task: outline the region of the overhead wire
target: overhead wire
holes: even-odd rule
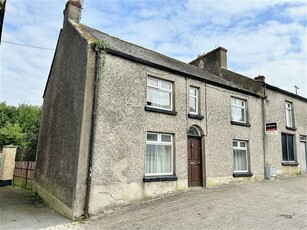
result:
[[[34,46],[23,44],[12,42],[6,41],[2,41],[0,42],[14,45],[16,45],[30,48],[42,49],[46,50],[50,50],[54,51],[56,49],[48,48],[44,47]]]

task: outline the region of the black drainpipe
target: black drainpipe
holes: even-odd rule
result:
[[[267,98],[266,93],[266,86],[265,82],[262,83],[263,91],[263,95],[261,105],[262,103],[262,114],[263,134],[263,153],[264,171],[264,177],[266,177],[266,102]]]
[[[89,152],[88,169],[86,185],[85,210],[85,215],[84,213],[85,218],[89,218],[90,217],[89,210],[89,203],[91,187],[92,175],[93,154],[94,140],[95,131],[96,123],[96,115],[98,91],[99,83],[100,63],[100,52],[95,52],[95,80],[94,87],[93,104],[92,109],[91,128],[90,139]]]

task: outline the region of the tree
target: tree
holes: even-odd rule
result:
[[[11,144],[15,145],[22,149],[35,150],[37,146],[39,131],[41,115],[41,106],[36,106],[24,104],[20,104],[17,108],[13,106],[6,105],[6,102],[0,102],[0,149],[4,145]]]
[[[17,119],[19,124],[20,124],[22,131],[25,135],[24,140],[24,144],[27,149],[35,150],[37,147],[38,137],[40,124],[41,114],[41,107],[23,104],[20,104],[18,108],[18,115]]]
[[[4,145],[9,145],[11,144],[16,146],[23,147],[24,143],[23,144],[24,137],[24,133],[23,135],[22,130],[19,124],[13,124],[9,122],[2,128],[0,128],[0,143],[2,143],[2,147]]]

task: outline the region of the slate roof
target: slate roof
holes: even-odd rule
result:
[[[164,69],[175,73],[184,76],[192,78],[199,80],[215,85],[244,93],[251,94],[257,96],[255,91],[251,90],[243,85],[235,83],[236,82],[226,80],[219,76],[212,74],[205,70],[189,64],[182,62],[159,53],[139,46],[125,41],[84,25],[78,23],[78,29],[82,32],[88,34],[96,39],[102,40],[106,42],[107,46],[107,53],[113,54],[119,56],[135,61],[155,67]]]

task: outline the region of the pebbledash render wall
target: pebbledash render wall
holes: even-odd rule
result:
[[[263,148],[261,106],[261,101],[259,97],[251,96],[214,86],[195,80],[126,60],[122,58],[106,54],[103,60],[104,66],[100,73],[100,81],[98,93],[97,124],[95,131],[95,137],[92,180],[90,200],[90,213],[95,213],[122,204],[126,204],[136,200],[165,194],[174,191],[188,189],[187,132],[190,126],[195,126],[202,132],[203,186],[211,187],[227,183],[264,179]],[[174,158],[174,174],[178,179],[174,181],[150,182],[143,182],[145,172],[146,132],[171,133],[174,138],[173,150]],[[147,86],[147,76],[154,77],[173,82],[173,99],[175,115],[145,111]],[[252,177],[233,178],[233,154],[232,143],[233,139],[248,141],[249,157]],[[246,100],[248,107],[248,121],[252,126],[248,127],[231,124],[231,96]],[[189,86],[199,87],[200,96],[200,115],[204,116],[203,120],[192,119],[188,117]]]
[[[74,27],[71,21],[65,20],[58,42],[56,51],[45,90],[44,95],[43,111],[40,130],[40,135],[38,143],[35,176],[35,181],[33,189],[41,197],[52,207],[61,213],[71,218],[75,216],[81,216],[84,212],[85,195],[87,171],[88,151],[88,144],[90,136],[91,118],[93,91],[94,67],[95,56],[86,39],[82,38]]]
[[[241,182],[259,180],[264,179],[263,139],[261,98],[247,95],[209,85],[206,86],[206,103],[207,135],[205,136],[206,168],[206,186],[210,187],[233,182]],[[249,168],[249,172],[254,175],[250,177],[233,177],[233,140],[242,140],[247,142]],[[231,124],[231,99],[232,97],[241,99],[246,101],[247,113],[247,122],[248,126],[237,124]]]
[[[189,124],[187,117],[187,109],[186,102],[187,98],[186,83],[185,78],[153,68],[142,65],[117,57],[110,55],[106,55],[105,60],[105,66],[102,70],[99,91],[97,122],[95,137],[92,186],[90,200],[90,212],[95,213],[109,207],[112,207],[119,204],[124,204],[150,196],[154,196],[163,194],[177,190],[182,190],[187,188],[187,152],[186,154],[187,131]],[[146,135],[148,131],[169,133],[174,135],[174,149],[175,157],[174,174],[178,177],[178,181],[156,182],[147,183],[143,181],[145,170]],[[174,107],[177,112],[176,116],[160,113],[147,112],[144,108],[146,104],[147,78],[148,75],[157,77],[174,82]]]
[[[267,98],[265,101],[265,117],[266,123],[277,123],[277,130],[273,131],[265,131],[265,149],[266,165],[276,167],[276,177],[282,177],[292,175],[300,175],[302,172],[301,167],[302,163],[302,159],[300,143],[300,135],[307,136],[307,99],[305,98],[299,97],[287,92],[283,92],[276,88],[271,86],[266,88],[266,94]],[[283,162],[282,155],[282,133],[295,135],[295,149],[294,149],[296,165],[289,165],[285,162]],[[285,102],[291,102],[293,107],[293,111],[294,127],[290,128],[286,127],[286,115]]]

